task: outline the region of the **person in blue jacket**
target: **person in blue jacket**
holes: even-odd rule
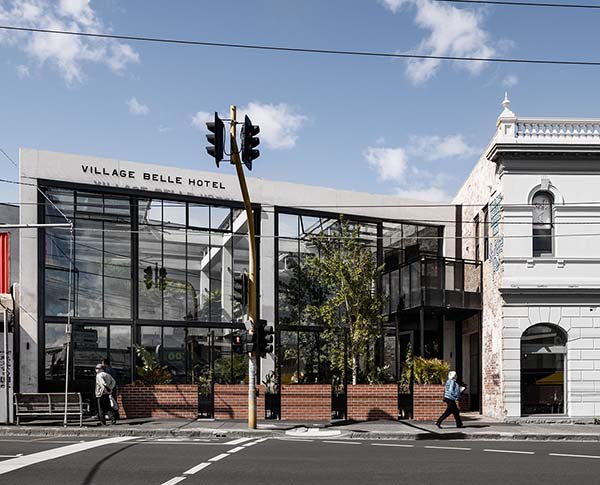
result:
[[[443,400],[447,405],[445,412],[440,416],[436,422],[436,426],[440,428],[443,421],[452,414],[455,420],[457,428],[464,428],[462,422],[459,409],[456,402],[459,400],[462,390],[460,386],[456,381],[457,375],[455,371],[450,371],[448,375],[448,379],[445,385],[444,395]]]

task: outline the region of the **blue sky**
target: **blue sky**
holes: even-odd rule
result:
[[[268,52],[130,42],[112,42],[0,31],[0,146],[16,160],[22,146],[217,171],[205,151],[204,120],[215,109],[225,114],[233,102],[262,126],[261,154],[251,175],[273,179],[433,200],[446,200],[454,194],[493,134],[504,91],[508,89],[515,114],[525,116],[600,117],[600,68],[443,62],[438,65],[372,58]],[[0,24],[226,42],[265,44],[315,48],[467,55],[597,60],[599,12],[538,8],[482,7],[434,3],[429,0],[249,0],[245,1],[157,0],[0,0]],[[1,183],[0,201],[17,201],[17,190]],[[17,171],[1,158],[2,178],[17,179]]]

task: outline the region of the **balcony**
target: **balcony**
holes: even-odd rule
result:
[[[477,261],[429,256],[422,256],[417,260],[407,263],[400,267],[400,303],[398,309],[399,313],[407,313],[418,312],[420,308],[435,309],[442,310],[447,316],[466,317],[482,309],[481,284],[481,263]]]

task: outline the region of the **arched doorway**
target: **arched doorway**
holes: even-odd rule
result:
[[[542,414],[565,414],[565,363],[567,335],[561,328],[551,324],[538,324],[527,329],[523,334],[521,340],[521,415]]]

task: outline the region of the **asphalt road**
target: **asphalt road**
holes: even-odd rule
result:
[[[534,442],[428,441],[424,442],[388,441],[271,439],[265,440],[233,439],[190,440],[128,439],[115,443],[119,438],[81,440],[73,437],[57,438],[4,438],[0,439],[0,483],[77,485],[90,484],[163,485],[212,483],[277,484],[362,484],[369,483],[453,484],[478,483],[491,484],[574,483],[578,485],[599,483],[600,469],[600,443],[550,442]]]

